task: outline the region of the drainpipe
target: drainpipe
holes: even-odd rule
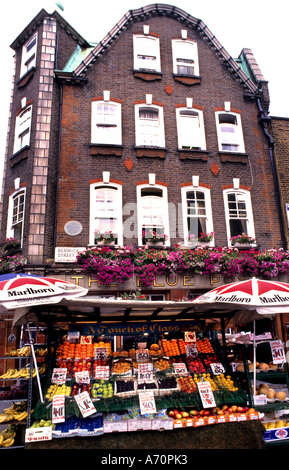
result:
[[[280,195],[279,185],[273,151],[274,147],[274,139],[266,127],[266,123],[271,122],[271,119],[264,110],[261,102],[260,98],[257,98],[257,105],[259,113],[258,116],[258,121],[261,126],[264,133],[268,141],[269,147],[269,152],[274,184],[275,194],[277,204],[280,227],[282,246],[285,250],[287,245],[286,240],[284,229],[283,219],[282,214],[282,209]]]

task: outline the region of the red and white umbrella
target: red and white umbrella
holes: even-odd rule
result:
[[[43,277],[29,274],[19,273],[0,275],[0,304],[8,310],[14,310],[20,308],[29,307],[44,304],[51,304],[58,303],[63,299],[69,299],[85,295],[87,293],[87,289],[81,287],[60,279]]]
[[[263,280],[254,277],[248,280],[232,283],[218,287],[198,297],[193,303],[198,309],[211,310],[215,309],[218,310],[254,310],[261,315],[268,315],[286,312],[289,312],[289,284],[281,282],[269,280]]]

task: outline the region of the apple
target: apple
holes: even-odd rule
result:
[[[237,411],[240,412],[244,412],[244,408],[239,406],[238,408],[237,406]]]
[[[224,411],[222,410],[218,410],[217,414],[220,415],[224,415]]]
[[[181,419],[182,417],[183,416],[179,413],[175,414],[175,416],[176,419]]]
[[[217,407],[213,407],[215,408],[212,408],[211,412],[214,414],[216,414],[218,412],[219,408]]]
[[[238,406],[234,405],[232,407],[231,405],[231,410],[233,413],[237,411],[237,407]]]
[[[169,416],[174,417],[175,415],[174,411],[169,411],[169,414],[168,412]]]
[[[222,408],[223,411],[227,410],[229,407],[226,405],[225,404]]]
[[[208,410],[205,410],[203,415],[206,416],[208,416],[212,413]]]
[[[190,410],[189,414],[192,416],[197,416],[198,415],[198,411],[196,410]]]
[[[246,406],[244,408],[243,406],[243,411],[246,412],[250,409],[248,408],[250,407]]]
[[[186,411],[182,411],[184,412],[181,412],[182,417],[185,418],[189,417],[189,415]]]

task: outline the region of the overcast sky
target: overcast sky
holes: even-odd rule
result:
[[[270,110],[270,116],[289,117],[289,69],[288,50],[289,38],[288,32],[289,0],[238,0],[175,0],[171,2],[159,2],[177,6],[194,17],[201,19],[208,27],[231,56],[237,58],[243,48],[250,48],[252,51],[265,79],[269,82],[269,89],[271,101]],[[0,30],[1,76],[0,96],[1,100],[0,117],[1,121],[0,134],[0,175],[5,152],[9,107],[13,68],[13,52],[9,46],[40,10],[56,3],[44,0],[15,0],[5,2],[2,8],[2,22]],[[86,0],[82,2],[78,0],[62,0],[63,9],[62,15],[78,33],[84,37],[88,42],[99,42],[123,16],[129,10],[139,8],[150,4],[157,3],[143,0],[122,0],[108,1]]]

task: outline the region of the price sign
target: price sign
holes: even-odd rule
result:
[[[216,405],[211,386],[210,382],[206,381],[207,382],[201,382],[197,383],[198,388],[201,400],[204,408],[206,408],[215,407]]]
[[[54,397],[53,395],[52,408],[52,423],[60,423],[65,421],[65,396],[63,395],[55,395]]]
[[[110,366],[97,366],[95,367],[95,371],[94,378],[97,379],[109,379],[110,374],[109,367]]]
[[[185,364],[183,363],[173,363],[174,370],[176,374],[180,375],[184,375],[188,374],[187,368]]]
[[[189,357],[191,357],[190,356],[194,358],[195,357],[198,355],[198,352],[196,344],[186,344],[185,346],[186,352],[186,356]]]
[[[76,402],[80,411],[81,411],[82,415],[83,419],[84,418],[93,414],[97,412],[93,404],[87,391],[86,391],[74,396]]]
[[[184,341],[187,342],[196,342],[196,332],[192,331],[187,331],[186,333],[185,331]]]
[[[273,361],[274,364],[280,364],[285,362],[285,356],[284,351],[283,344],[281,340],[275,340],[277,341],[272,341],[270,342],[271,350]]]
[[[86,382],[86,384],[90,383],[90,380],[89,373],[86,369],[85,371],[77,372],[75,374],[75,379],[77,383],[82,384],[82,383],[85,384]]]
[[[138,366],[138,383],[149,383],[153,382],[153,364],[151,363],[140,363]]]
[[[97,347],[99,348],[95,348],[94,352],[95,356],[94,356],[96,360],[100,359],[104,360],[107,359],[107,348],[105,347]]]
[[[220,363],[211,363],[210,366],[212,371],[214,375],[218,375],[226,372],[225,371],[225,370],[222,364]]]
[[[136,352],[136,361],[141,363],[142,362],[146,362],[149,358],[149,354],[148,349],[137,349]]]
[[[52,383],[63,384],[66,382],[67,370],[67,368],[54,368],[53,370],[52,377],[51,379]]]
[[[140,411],[141,415],[156,413],[156,407],[155,402],[154,395],[152,391],[146,391],[139,393],[139,395]]]

